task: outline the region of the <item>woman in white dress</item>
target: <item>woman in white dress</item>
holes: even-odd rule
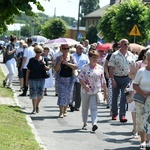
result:
[[[146,98],[146,100],[145,105],[141,104],[142,103],[135,102],[136,106],[136,121],[137,129],[140,135],[141,141],[140,148],[145,148],[146,146],[146,150],[150,150],[150,79],[149,81],[150,73],[150,48],[146,53],[147,65],[138,70],[137,74],[136,75],[134,80],[133,81],[133,87],[136,92],[140,94],[144,97]],[[147,140],[147,145],[146,143]]]
[[[44,92],[44,96],[47,96],[47,88],[52,88],[54,86],[52,72],[52,68],[50,68],[49,73],[50,73],[50,77],[46,79],[45,78],[45,82],[44,89],[45,87]],[[48,60],[49,66],[51,66],[53,59],[52,55],[50,55],[50,48],[48,47],[44,47],[43,55],[42,53],[43,58],[47,58]]]

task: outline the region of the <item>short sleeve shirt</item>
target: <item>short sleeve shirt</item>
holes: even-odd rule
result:
[[[90,94],[93,95],[91,94],[96,94],[97,92],[102,90],[102,84],[105,83],[106,83],[106,81],[104,77],[104,70],[102,66],[98,64],[93,68],[91,68],[89,64],[86,64],[86,66],[85,64],[81,70],[80,74],[79,74],[78,78],[83,80],[87,86],[88,85],[90,87],[90,91],[88,92],[87,93],[83,87],[82,86],[81,91],[84,93],[86,93],[90,95]]]
[[[140,88],[144,91],[150,92],[150,80],[149,79],[150,75],[150,71],[146,70],[146,68],[145,67],[141,67],[143,68],[139,69],[133,81],[133,83],[139,85]]]
[[[109,68],[110,66],[114,67],[114,76],[126,76],[128,75],[130,71],[131,65],[134,65],[135,63],[134,55],[130,52],[128,50],[127,53],[126,52],[125,57],[120,51],[119,49],[118,51],[114,52],[111,56],[108,64]]]

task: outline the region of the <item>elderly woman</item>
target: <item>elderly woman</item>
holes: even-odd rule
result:
[[[142,103],[135,102],[136,104],[136,119],[137,131],[139,132],[141,140],[140,148],[144,148],[147,147],[147,149],[150,149],[150,79],[149,81],[150,73],[150,51],[149,49],[146,53],[147,64],[146,66],[139,69],[133,81],[133,87],[136,92],[140,94],[144,97],[146,98],[146,100],[145,105],[141,104]],[[146,132],[146,137],[145,135]],[[146,143],[147,140],[147,145]]]
[[[50,68],[49,73],[50,73],[50,77],[46,79],[45,78],[45,82],[44,89],[45,87],[44,92],[44,96],[47,96],[47,88],[52,88],[53,86],[53,81],[52,68]],[[50,48],[46,46],[44,46],[43,50],[44,48],[44,50],[41,56],[46,59],[47,59],[48,63],[48,64],[50,67],[53,61],[53,57],[50,53]]]
[[[38,45],[34,47],[34,52],[36,53],[35,57],[31,58],[27,66],[26,79],[26,85],[27,87],[29,82],[30,92],[30,99],[32,99],[33,109],[32,114],[35,114],[39,112],[39,104],[42,98],[43,98],[44,90],[45,78],[44,73],[44,69],[47,70],[49,70],[48,63],[47,59],[43,59],[41,55],[43,48],[40,46]]]
[[[97,122],[97,94],[99,91],[100,93],[103,87],[104,91],[104,96],[106,99],[107,95],[107,91],[106,82],[104,76],[104,70],[102,66],[97,63],[99,56],[98,52],[94,50],[90,50],[88,53],[90,63],[86,65],[83,66],[79,75],[79,80],[81,84],[81,93],[82,109],[82,113],[83,125],[82,129],[85,130],[87,130],[87,126],[88,112],[89,107],[90,107],[92,124],[92,131],[94,131],[98,129]]]
[[[57,57],[55,61],[54,66],[53,66],[55,71],[56,71],[55,81],[56,85],[56,90],[58,94],[58,101],[57,103],[59,106],[60,111],[59,116],[61,118],[65,117],[67,114],[67,110],[68,104],[72,101],[73,91],[73,87],[75,78],[73,76],[73,70],[77,69],[77,64],[76,64],[74,59],[73,58],[69,53],[69,45],[65,44],[62,44],[60,48],[60,50],[62,53],[62,55]]]

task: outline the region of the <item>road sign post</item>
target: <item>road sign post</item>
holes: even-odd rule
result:
[[[137,36],[141,36],[141,34],[136,24],[135,24],[131,30],[129,34],[130,36],[134,36],[134,44],[135,42],[135,37]]]

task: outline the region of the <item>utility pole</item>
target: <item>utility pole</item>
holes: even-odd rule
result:
[[[77,37],[79,33],[80,21],[80,12],[81,0],[79,0],[78,9],[78,15],[77,28],[76,39],[76,41],[78,37]]]

